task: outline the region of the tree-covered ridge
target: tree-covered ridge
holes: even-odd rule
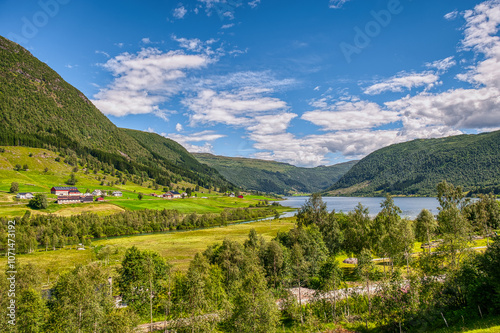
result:
[[[82,93],[65,81],[53,70],[19,45],[0,36],[0,145],[11,146],[23,146],[56,149],[68,149],[80,157],[87,159],[94,158],[120,171],[138,175],[145,173],[148,177],[153,178],[160,184],[166,185],[171,179],[181,177],[190,182],[205,186],[233,187],[215,171],[200,164],[178,145],[173,142],[160,151],[151,151],[159,145],[144,144],[117,127],[92,104]]]
[[[308,193],[320,191],[325,189],[332,184],[350,169],[357,161],[352,161],[331,166],[321,166],[313,168],[303,168],[284,163],[256,159],[232,157],[217,156],[210,154],[193,154],[200,162],[205,163],[219,171],[223,176],[235,185],[251,190],[270,192],[281,194],[285,194],[297,192]]]
[[[464,187],[464,191],[481,192],[485,193],[491,190],[497,190],[500,183],[500,131],[475,135],[462,135],[436,139],[421,139],[389,146],[376,151],[364,158],[326,192],[335,195],[380,195],[384,193],[411,195],[435,195],[436,184],[445,180]]]

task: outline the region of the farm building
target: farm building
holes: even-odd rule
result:
[[[97,189],[93,191],[92,194],[94,196],[100,196],[106,193],[104,193],[104,192],[98,189]]]
[[[16,198],[21,199],[31,199],[35,196],[31,193],[18,193],[16,196]]]
[[[122,197],[122,195],[123,195],[121,191],[113,191],[112,194],[112,196],[118,197]]]
[[[60,204],[65,204],[84,203],[92,203],[93,201],[93,197],[91,196],[81,196],[71,195],[68,195],[64,196],[58,196],[57,203]]]
[[[81,194],[77,187],[52,187],[51,190],[51,194],[54,194],[58,196],[80,196]]]

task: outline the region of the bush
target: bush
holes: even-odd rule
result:
[[[19,191],[19,184],[16,182],[12,182],[11,185],[10,189],[10,193],[15,193]]]
[[[47,198],[45,194],[39,193],[35,195],[34,198],[29,201],[29,207],[31,207],[33,209],[46,209],[48,206]]]

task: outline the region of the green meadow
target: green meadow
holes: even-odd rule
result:
[[[168,232],[162,233],[119,237],[107,239],[94,240],[91,247],[84,250],[77,250],[75,246],[53,251],[42,249],[30,254],[19,254],[16,259],[21,263],[31,263],[45,272],[49,272],[51,279],[62,273],[71,269],[80,264],[85,264],[96,259],[95,249],[105,246],[111,246],[113,250],[108,263],[114,266],[119,265],[126,248],[133,246],[143,249],[157,251],[177,269],[186,270],[190,261],[196,253],[204,251],[208,246],[217,242],[221,243],[225,238],[242,242],[247,238],[250,230],[254,229],[267,240],[273,239],[279,231],[287,231],[294,227],[294,218],[264,221],[249,223],[234,224],[224,227],[215,227],[197,230]],[[0,257],[0,266],[4,266],[6,262],[6,257]]]
[[[95,174],[91,172],[87,173],[79,166],[75,174],[78,181],[75,186],[82,192],[98,189],[108,191],[118,190],[123,193],[123,197],[106,197],[104,202],[85,204],[57,205],[56,196],[49,193],[51,186],[68,186],[64,183],[69,179],[74,167],[63,162],[63,158],[53,151],[35,148],[6,146],[4,152],[0,153],[0,217],[14,217],[23,216],[28,209],[33,214],[53,214],[65,216],[90,212],[100,215],[107,215],[126,210],[153,209],[176,209],[182,213],[218,213],[227,208],[249,207],[269,198],[258,196],[246,196],[242,199],[223,196],[215,192],[211,193],[208,189],[201,188],[194,198],[168,200],[151,196],[151,194],[161,194],[163,189],[154,190],[150,181],[145,181],[142,185],[129,182],[125,185],[114,183],[119,179],[100,171]],[[46,193],[49,204],[47,209],[36,211],[30,209],[27,205],[29,200],[17,200],[14,194],[8,192],[12,182],[18,182],[20,192]],[[174,185],[179,190],[189,187],[194,189],[195,185],[182,181]],[[17,164],[21,166],[27,165],[29,169],[16,171],[14,169]],[[139,192],[143,194],[142,200],[138,199]],[[277,208],[282,212],[286,208]],[[103,180],[106,185],[100,185]]]

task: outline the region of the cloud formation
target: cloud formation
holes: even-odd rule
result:
[[[143,48],[139,53],[133,54],[126,52],[108,60],[101,66],[110,72],[114,78],[111,84],[97,93],[92,101],[104,114],[116,116],[124,116],[130,114],[146,114],[150,113],[165,116],[167,110],[161,110],[160,105],[178,91],[179,87],[174,82],[186,76],[186,71],[204,67],[210,62],[209,58],[203,55],[188,55],[180,51],[163,52],[155,48]]]

